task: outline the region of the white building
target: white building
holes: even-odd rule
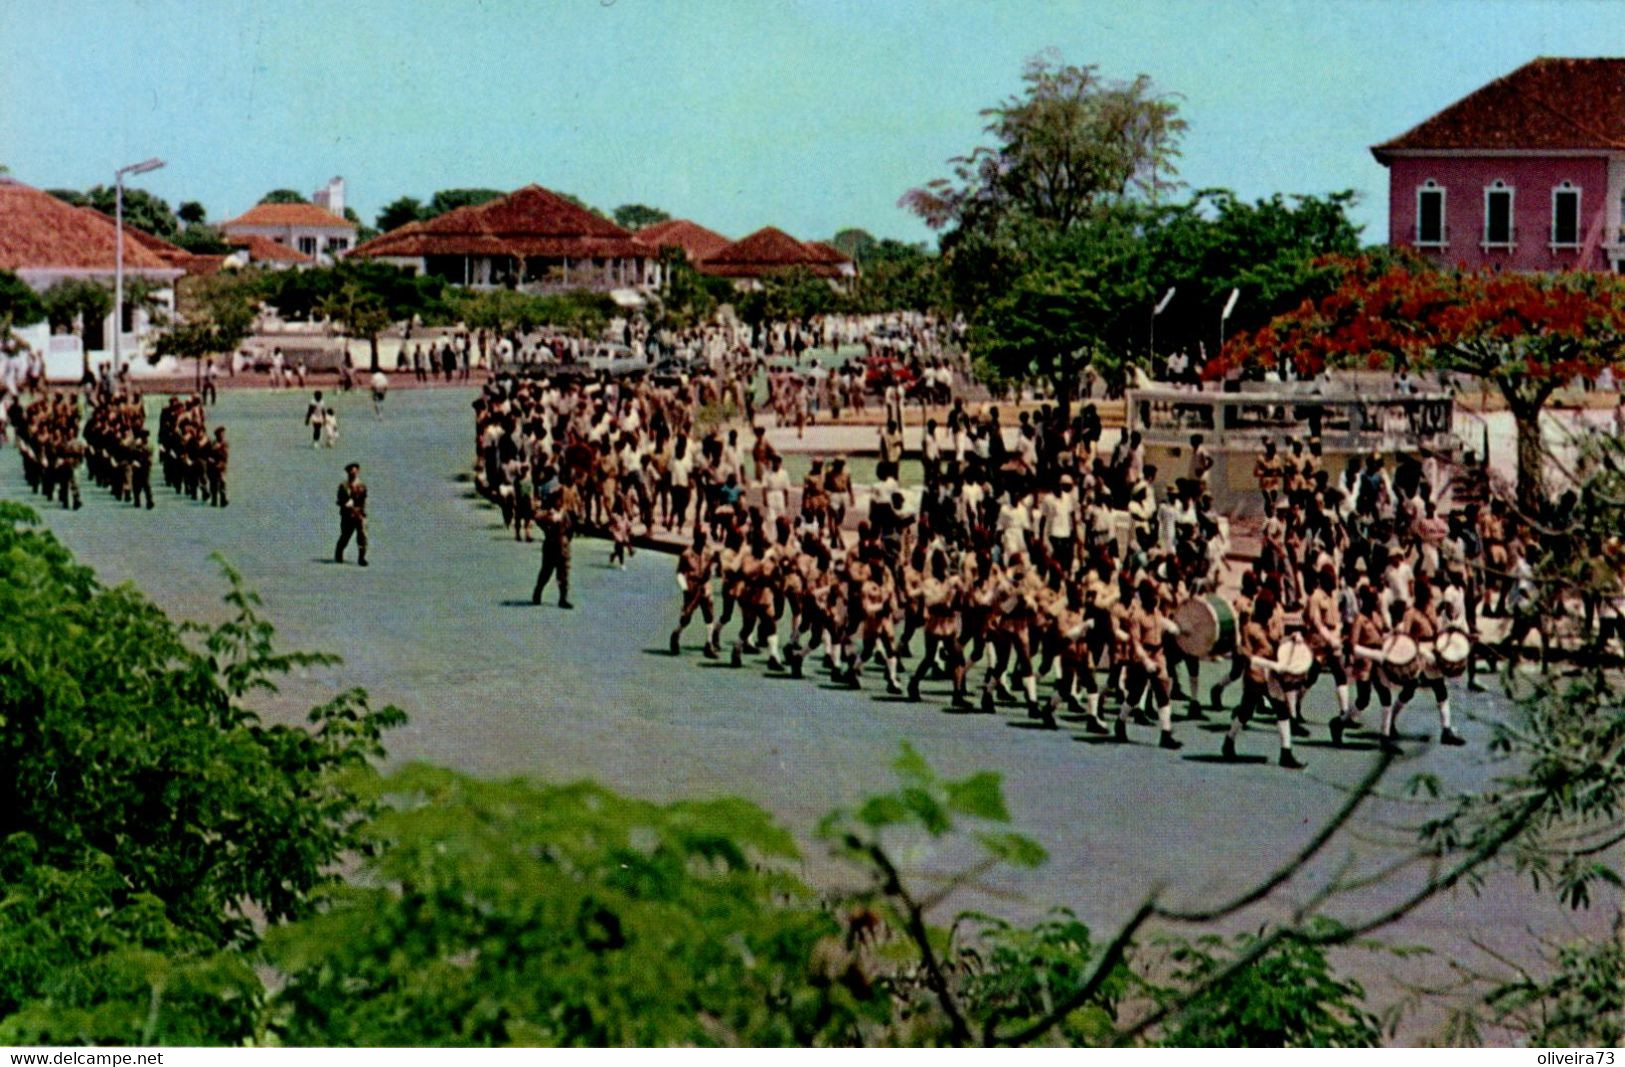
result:
[[[354,248],[358,227],[344,218],[344,182],[336,177],[316,194],[317,203],[275,204],[263,203],[255,206],[241,216],[221,224],[220,228],[228,242],[237,243],[251,237],[266,238],[293,250],[315,263],[327,264]]]
[[[105,286],[111,296],[115,282],[116,222],[96,211],[67,204],[38,189],[7,178],[0,178],[0,269],[10,271],[41,294],[62,281],[89,280]],[[118,330],[120,354],[135,374],[150,369],[147,360],[140,358],[150,327],[151,313],[128,299],[124,308],[116,308],[102,321],[63,323],[54,332],[48,321],[14,328],[13,333],[33,351],[44,356],[48,378],[73,381],[112,358],[114,330]],[[179,262],[187,254],[152,237],[133,238],[127,226],[124,244],[124,272],[127,283],[140,278],[159,287],[153,295],[160,311],[173,312],[175,282],[185,271]],[[173,260],[156,248],[173,248]]]

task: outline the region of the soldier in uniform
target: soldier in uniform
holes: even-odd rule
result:
[[[229,461],[229,445],[226,439],[226,428],[222,426],[215,429],[213,442],[208,445],[204,458],[206,467],[208,503],[212,506],[224,507],[228,506],[226,491],[226,474]],[[362,555],[364,558],[364,540],[362,546]]]
[[[368,566],[366,557],[368,542],[366,523],[367,487],[359,479],[360,464],[352,462],[346,466],[346,480],[340,484],[335,498],[340,514],[341,530],[334,554],[335,562],[342,563],[345,550],[353,536],[358,546],[358,564],[363,567]]]
[[[532,604],[540,604],[543,591],[550,580],[557,574],[559,592],[558,607],[569,611],[573,606],[569,599],[569,575],[572,538],[579,508],[579,497],[566,477],[544,484],[542,492],[542,509],[539,522],[543,532],[542,562],[532,594]]]
[[[151,484],[152,455],[148,432],[144,428],[135,430],[125,443],[129,472],[129,502],[139,507],[144,496],[146,509],[152,510],[154,506]]]

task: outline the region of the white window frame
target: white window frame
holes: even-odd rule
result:
[[[1567,179],[1552,188],[1552,200],[1550,247],[1553,251],[1579,248],[1581,243],[1582,216],[1582,189]],[[1558,196],[1572,194],[1574,198],[1574,218],[1575,222],[1573,240],[1568,242],[1560,242],[1556,233]]]
[[[314,236],[301,235],[296,238],[295,247],[301,254],[314,257],[320,249],[320,239]]]
[[[1428,178],[1416,190],[1416,212],[1415,245],[1420,248],[1434,248],[1443,249],[1448,247],[1449,239],[1447,208],[1447,191],[1434,179]],[[1437,241],[1424,240],[1421,229],[1423,196],[1437,193],[1439,200],[1439,232]]]
[[[1484,188],[1482,242],[1481,247],[1485,249],[1512,249],[1516,247],[1517,233],[1515,207],[1515,188],[1501,179],[1497,179]],[[1504,193],[1507,197],[1507,241],[1491,241],[1490,236],[1490,213],[1489,206],[1493,195]]]

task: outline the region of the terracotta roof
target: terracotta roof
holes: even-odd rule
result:
[[[1539,58],[1480,88],[1400,136],[1371,148],[1376,159],[1385,164],[1396,154],[1424,150],[1530,150],[1625,149],[1625,58],[1575,59]]]
[[[803,268],[820,277],[836,277],[840,271],[822,255],[782,231],[772,227],[766,227],[728,246],[702,262],[699,267],[704,273],[732,277],[751,277]]]
[[[307,264],[312,263],[312,257],[270,238],[256,235],[226,236],[227,243],[234,247],[248,250],[250,261],[273,262],[283,262]]]
[[[410,223],[357,246],[350,255],[383,256],[467,255],[561,257],[648,258],[653,250],[613,222],[602,218],[541,187],[532,184],[496,200],[456,209],[428,220]]]
[[[116,256],[116,229],[114,220],[93,210],[71,206],[42,191],[13,180],[0,178],[0,270],[72,270],[114,273]],[[172,271],[176,269],[139,239],[126,239],[124,260],[126,271]],[[131,238],[139,232],[126,226],[126,238]]]
[[[688,220],[682,219],[672,219],[640,229],[634,235],[637,240],[656,248],[675,247],[683,250],[691,262],[698,262],[720,251],[730,243],[728,238]]]
[[[307,203],[279,204],[257,204],[241,216],[221,224],[222,231],[237,226],[288,227],[343,227],[353,232],[357,228],[355,224],[316,205]]]

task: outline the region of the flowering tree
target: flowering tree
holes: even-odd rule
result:
[[[1300,374],[1314,374],[1326,366],[1362,366],[1436,370],[1479,378],[1499,390],[1517,426],[1518,496],[1526,509],[1542,500],[1542,455],[1539,416],[1554,390],[1578,377],[1592,377],[1625,361],[1625,283],[1611,275],[1586,273],[1522,274],[1433,270],[1419,264],[1362,258],[1343,261],[1344,279],[1335,291],[1318,301],[1307,301],[1253,333],[1235,337],[1207,370],[1214,377],[1240,366],[1278,366],[1290,359]]]

